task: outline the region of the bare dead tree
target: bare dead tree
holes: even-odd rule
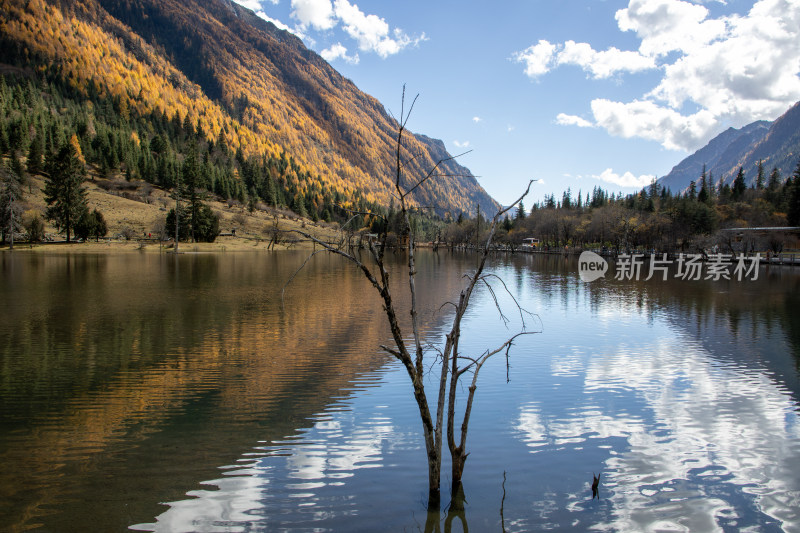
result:
[[[469,419],[480,369],[494,354],[507,353],[518,336],[533,333],[524,330],[514,335],[498,347],[473,358],[460,353],[461,322],[467,311],[472,295],[479,284],[486,286],[497,301],[489,281],[492,276],[484,273],[496,228],[501,218],[528,194],[532,181],[525,192],[511,205],[501,210],[493,217],[486,241],[482,248],[477,271],[466,276],[467,286],[461,292],[458,303],[451,303],[455,310],[452,326],[438,355],[438,387],[434,413],[425,389],[425,376],[428,371],[424,362],[426,352],[418,318],[415,255],[415,244],[411,221],[411,194],[430,180],[445,175],[438,170],[446,162],[460,156],[453,156],[439,160],[425,175],[415,181],[406,182],[405,167],[421,154],[412,155],[404,160],[405,154],[409,153],[404,144],[407,123],[417,98],[413,100],[407,112],[404,86],[395,150],[395,198],[399,204],[402,221],[401,238],[406,237],[407,272],[410,301],[410,324],[412,331],[411,342],[403,332],[390,288],[386,257],[389,220],[380,214],[352,212],[353,217],[367,214],[383,219],[382,230],[377,239],[368,241],[369,261],[363,261],[345,234],[338,243],[324,242],[307,232],[294,230],[321,247],[311,255],[287,282],[287,286],[314,255],[324,251],[344,257],[356,266],[380,295],[395,346],[380,346],[383,350],[395,357],[403,366],[410,379],[422,426],[428,467],[428,511],[438,514],[441,502],[440,485],[444,421],[446,410],[448,423],[447,432],[449,450],[453,458],[453,491],[463,493],[460,480],[467,454],[465,450]],[[453,425],[456,395],[459,379],[466,373],[473,374],[463,418],[459,443],[455,444]]]

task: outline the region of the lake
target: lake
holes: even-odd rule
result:
[[[335,256],[317,255],[280,295],[286,283],[307,258],[308,252],[197,254],[118,253],[105,255],[13,252],[0,254],[0,461],[0,528],[11,531],[419,531],[426,526],[427,477],[421,427],[405,369],[378,347],[392,340],[378,297],[359,272]],[[519,329],[519,317],[510,295],[535,316],[526,319],[533,334],[517,340],[507,359],[497,355],[481,372],[470,428],[464,483],[466,510],[455,518],[443,508],[438,525],[442,530],[505,531],[800,531],[800,269],[762,266],[757,280],[614,280],[613,273],[590,283],[580,281],[575,257],[505,254],[491,260],[491,271],[506,283],[494,292],[511,323],[505,325],[488,290],[478,292],[463,325],[462,350],[476,355],[503,342]],[[418,263],[419,302],[425,339],[439,347],[452,315],[449,306],[476,260],[472,255],[422,251]],[[407,307],[402,254],[396,255],[392,280],[401,307]],[[445,444],[442,483],[444,508],[449,500],[449,457]],[[600,472],[599,499],[592,499],[591,481]]]

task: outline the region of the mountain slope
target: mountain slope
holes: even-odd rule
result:
[[[762,160],[767,175],[774,168],[778,168],[784,180],[791,175],[800,161],[800,101],[783,115],[774,121],[767,135],[759,142],[749,148],[740,160],[738,164],[744,168],[750,184],[756,179],[758,161]],[[727,182],[732,181],[735,176],[735,172],[732,168],[725,176]]]
[[[229,0],[89,0],[48,3],[44,0],[0,0],[1,62],[59,74],[81,92],[100,91],[138,113],[160,112],[200,127],[208,140],[222,139],[246,156],[263,157],[291,153],[300,169],[297,186],[301,193],[312,187],[328,187],[349,197],[359,190],[367,200],[386,205],[391,204],[394,173],[394,147],[397,125],[377,100],[365,94],[297,39]],[[414,192],[417,205],[432,206],[440,213],[473,213],[475,203],[487,214],[498,207],[466,169],[449,161],[442,168],[442,176]],[[408,136],[403,155],[408,161],[408,181],[412,182],[432,168],[443,153],[421,137]]]
[[[783,179],[790,176],[797,166],[800,155],[800,101],[773,122],[758,121],[738,129],[730,128],[713,139],[704,147],[682,161],[672,169],[670,173],[658,180],[659,184],[677,193],[689,186],[690,182],[699,180],[704,164],[708,173],[713,173],[714,182],[732,183],[741,166],[744,170],[747,186],[754,184],[757,178],[758,161],[762,161],[767,177],[773,168],[778,168]]]
[[[767,121],[758,121],[739,129],[729,128],[713,139],[708,144],[680,162],[672,169],[670,173],[658,180],[659,184],[675,192],[680,191],[688,187],[691,181],[699,180],[704,164],[707,172],[712,173],[716,181],[731,169],[733,164],[741,158],[741,154],[751,146],[763,139],[767,135],[771,123]]]

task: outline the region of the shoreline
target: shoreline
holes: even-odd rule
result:
[[[16,242],[12,251],[7,244],[0,247],[0,253],[12,253],[16,252],[35,253],[129,253],[135,252],[144,253],[172,253],[173,242],[160,242],[152,240],[117,240],[111,239],[98,242],[74,242],[66,243],[65,241],[36,243]],[[180,242],[179,247],[179,254],[188,253],[213,253],[296,250],[313,249],[313,243],[305,242],[299,242],[291,244],[277,244],[269,250],[269,240],[240,237],[219,237],[212,243],[202,243]]]

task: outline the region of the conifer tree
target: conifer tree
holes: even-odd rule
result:
[[[519,220],[524,220],[526,216],[525,210],[524,206],[522,202],[520,202],[517,208],[516,215],[516,219]]]
[[[734,180],[731,193],[732,193],[732,200],[736,201],[741,200],[747,187],[746,186],[744,174],[743,167],[740,167],[736,177]]]
[[[788,188],[788,198],[787,221],[790,226],[800,226],[800,161],[799,161],[796,169],[790,179],[791,183]]]
[[[698,200],[704,204],[708,204],[710,198],[708,182],[708,178],[706,172],[706,167],[704,164],[703,169],[701,176],[701,186],[700,190],[698,194]]]
[[[775,167],[770,174],[765,195],[766,200],[772,204],[777,209],[779,208],[780,198],[780,190],[781,180],[780,171]]]
[[[37,131],[30,145],[27,157],[27,168],[29,173],[34,174],[38,174],[43,170],[42,165],[42,160],[44,153],[44,138],[41,132]]]
[[[196,230],[198,226],[202,204],[201,196],[199,192],[200,170],[196,153],[194,147],[191,147],[181,169],[181,173],[183,188],[183,196],[188,202],[187,207],[189,211],[190,234],[193,242],[197,242]]]
[[[77,142],[77,138],[74,134],[72,139],[61,146],[56,155],[50,158],[47,163],[47,175],[44,192],[47,204],[46,217],[54,222],[59,231],[66,233],[66,241],[70,242],[71,232],[83,213],[86,209],[86,192],[82,185],[85,179],[85,170]]]
[[[763,190],[765,185],[765,173],[763,164],[763,160],[760,159],[758,162],[757,171],[756,189]]]
[[[22,176],[19,172],[13,168],[9,169],[4,162],[0,162],[0,230],[4,243],[7,239],[13,248],[13,233],[20,229],[21,207],[20,201],[22,194]]]

